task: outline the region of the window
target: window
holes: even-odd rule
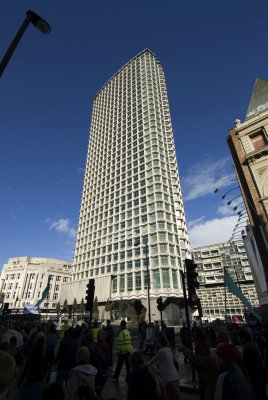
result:
[[[126,291],[125,290],[125,275],[120,275],[120,292]]]
[[[257,150],[261,148],[266,146],[267,144],[267,139],[263,131],[261,130],[250,136],[251,141],[255,150]]]
[[[162,269],[162,274],[163,288],[169,288],[170,286],[170,281],[169,270],[165,269]]]
[[[159,270],[153,270],[152,273],[152,285],[153,289],[157,289],[161,287],[160,282],[160,274]]]
[[[112,291],[113,293],[117,292],[117,277],[114,277],[112,280]]]
[[[142,289],[141,278],[141,273],[139,272],[135,274],[135,288],[136,290],[140,290]]]
[[[172,270],[173,287],[173,288],[177,289],[178,287],[178,277],[177,272],[176,270]]]
[[[133,279],[132,274],[127,274],[127,289],[128,291],[132,291],[133,289]]]

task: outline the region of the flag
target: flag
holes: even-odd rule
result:
[[[224,268],[224,274],[225,284],[229,291],[241,300],[241,301],[247,308],[257,319],[261,321],[262,318],[261,317],[258,313],[254,311],[252,306],[248,300],[243,293],[239,286],[234,282],[232,278],[228,272],[226,268]]]
[[[41,304],[44,299],[48,297],[49,293],[50,285],[50,276],[48,279],[47,285],[42,294],[41,299],[39,299],[35,306],[37,307]]]

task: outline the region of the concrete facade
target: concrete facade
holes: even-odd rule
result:
[[[268,113],[267,109],[268,101],[268,81],[257,79],[256,81],[246,117],[244,122],[237,120],[235,126],[230,131],[227,141],[230,149],[244,201],[249,218],[251,234],[255,237],[253,242],[249,239],[245,241],[249,254],[249,258],[255,263],[251,265],[255,270],[254,275],[259,269],[261,272],[257,280],[265,278],[265,285],[256,284],[259,289],[259,297],[261,305],[261,310],[266,322],[268,322],[268,298],[267,294],[268,274],[268,134]]]
[[[254,308],[259,306],[255,287],[243,240],[217,244],[195,248],[193,250],[193,254],[195,262],[198,266],[197,271],[199,275],[198,280],[200,287],[197,292],[201,302],[204,320],[212,321],[217,318],[225,319],[225,295],[224,272],[224,267],[226,267],[233,280],[238,283],[245,296]],[[233,318],[238,317],[245,320],[244,316],[245,312],[244,306],[240,300],[227,290],[226,293],[226,314],[228,318]]]
[[[107,296],[111,301],[140,299],[147,300],[147,265],[150,273],[150,297],[155,300],[158,296],[182,298],[182,285],[179,271],[183,260],[190,256],[189,243],[178,170],[164,74],[161,64],[150,50],[144,50],[125,65],[101,88],[94,100],[89,143],[74,260],[74,268],[71,287],[66,289],[71,298],[77,285],[83,287],[80,297],[85,297],[86,284],[90,278],[94,278],[96,285],[95,295],[107,301]],[[99,280],[106,283],[98,284]]]
[[[48,302],[46,298],[40,305],[38,309],[42,310],[55,310],[57,304],[60,300],[62,284],[69,281],[71,278],[73,265],[69,262],[50,258],[28,257],[16,257],[14,258],[10,258],[6,264],[4,264],[1,276],[0,292],[5,292],[5,303],[9,303],[9,309],[23,309],[25,304],[30,304],[35,305],[40,298],[47,284],[49,276],[51,277]]]

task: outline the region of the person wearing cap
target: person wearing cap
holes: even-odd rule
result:
[[[239,367],[234,363],[235,357],[235,348],[232,344],[228,343],[219,343],[216,349],[217,363],[219,367],[219,373],[218,378],[216,383],[215,400],[230,400],[234,399],[253,400],[255,399],[255,396],[249,383],[248,383]]]
[[[129,331],[126,327],[126,321],[122,319],[120,326],[120,331],[118,335],[117,342],[118,361],[117,364],[115,372],[112,378],[118,381],[119,376],[124,362],[125,362],[126,369],[127,373],[126,378],[126,382],[129,382],[130,370],[128,359],[131,352],[133,350],[132,341],[131,335]]]

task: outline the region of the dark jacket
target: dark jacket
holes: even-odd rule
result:
[[[255,396],[250,386],[242,372],[239,367],[232,363],[228,364],[221,365],[219,369],[219,373],[216,385],[215,400],[255,400]]]
[[[142,365],[137,368],[133,369],[130,375],[130,379],[129,383],[128,390],[127,400],[160,400],[160,396],[157,390],[157,384],[155,379],[152,374],[149,370],[149,367],[145,365]]]

